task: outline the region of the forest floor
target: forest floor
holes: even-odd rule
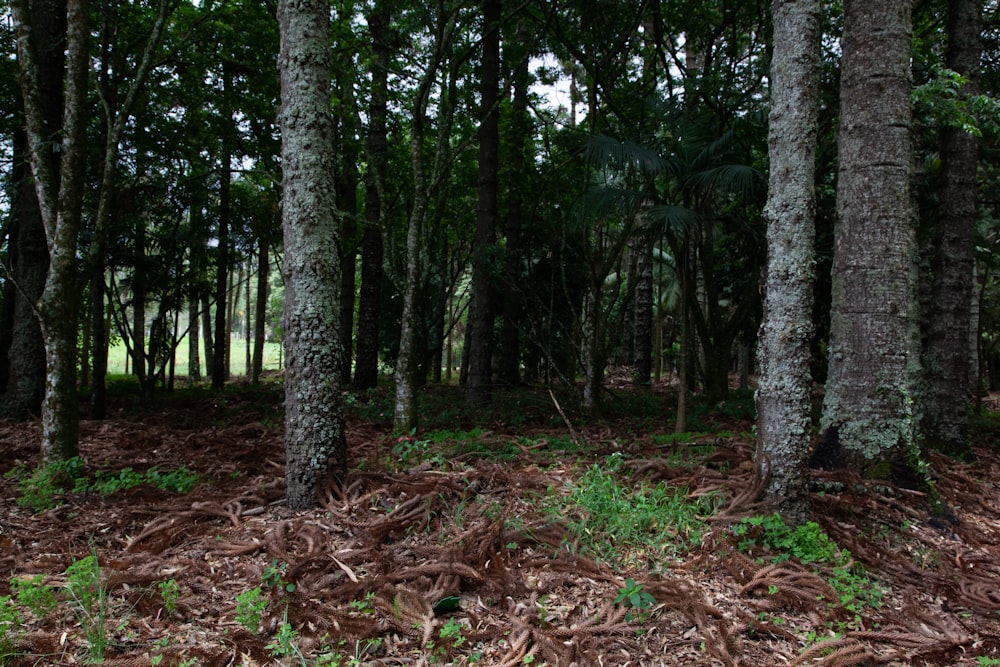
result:
[[[542,388],[497,394],[496,409],[471,416],[456,388],[436,388],[422,397],[425,428],[417,438],[392,438],[389,397],[384,393],[347,397],[351,472],[345,488],[313,511],[292,511],[284,507],[280,385],[232,388],[221,395],[186,389],[146,407],[124,393],[116,394],[110,419],[81,423],[82,468],[65,472],[78,480],[73,491],[52,493],[56,479],[29,476],[37,461],[37,424],[0,422],[0,499],[0,664],[211,665],[827,665],[999,665],[1000,659],[1000,449],[995,418],[977,421],[976,460],[966,464],[934,454],[930,463],[937,490],[952,511],[935,516],[923,494],[838,473],[814,472],[814,523],[792,531],[754,501],[752,398],[744,393],[723,404],[692,408],[688,434],[674,435],[670,391],[641,391],[611,385],[603,418],[589,421]],[[23,505],[25,490],[31,499],[41,511]]]

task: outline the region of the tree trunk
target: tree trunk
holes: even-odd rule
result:
[[[13,277],[4,284],[11,289],[5,291],[4,308],[10,308],[10,328],[8,348],[4,352],[7,360],[8,376],[5,385],[0,417],[22,419],[39,414],[45,391],[45,351],[39,324],[34,307],[44,288],[49,262],[45,231],[30,170],[18,165],[26,165],[27,141],[23,134],[17,133],[21,138],[19,150],[15,150],[16,155],[14,180],[17,196],[12,204],[8,260]]]
[[[760,476],[768,480],[764,496],[777,502],[781,512],[790,525],[804,524],[811,515],[807,461],[812,434],[810,360],[811,356],[813,287],[813,245],[815,234],[815,190],[814,181],[817,134],[820,50],[820,0],[773,0],[774,51],[771,66],[771,104],[769,122],[769,193],[766,208],[768,251],[765,282],[764,315],[759,334],[760,377],[757,394],[758,436],[756,460]]]
[[[339,151],[342,157],[336,177],[337,207],[341,214],[340,247],[340,264],[341,268],[340,283],[340,315],[341,339],[343,343],[343,358],[341,364],[341,383],[345,386],[350,383],[353,357],[354,323],[356,280],[356,267],[358,251],[357,197],[358,173],[358,152],[355,145],[355,128],[358,112],[354,94],[353,68],[349,68],[343,75],[346,79],[340,87],[341,109]]]
[[[419,421],[416,388],[419,381],[417,374],[422,356],[418,343],[421,324],[418,297],[422,273],[421,254],[423,248],[422,231],[429,197],[427,176],[425,172],[423,143],[426,132],[428,106],[432,89],[447,46],[451,41],[456,26],[457,14],[445,12],[444,3],[438,0],[437,4],[438,24],[436,28],[434,51],[421,79],[415,96],[410,131],[410,145],[414,198],[407,228],[405,282],[403,293],[403,308],[400,325],[400,344],[395,373],[394,431],[408,434],[416,429]],[[440,132],[439,144],[445,140],[445,134]]]
[[[215,359],[213,347],[211,304],[208,295],[202,295],[201,300],[201,333],[203,341],[203,349],[205,353],[205,370],[207,378],[213,378],[215,374]]]
[[[31,43],[17,43],[21,49],[29,48],[38,100],[28,100],[22,90],[21,101],[27,114],[33,102],[39,137],[33,137],[30,127],[27,135],[17,130],[14,137],[14,182],[17,194],[11,213],[13,222],[9,239],[10,252],[8,259],[14,280],[12,324],[9,349],[5,351],[9,362],[9,374],[0,416],[21,419],[40,413],[45,390],[45,349],[35,307],[43,292],[49,267],[49,253],[44,219],[33,162],[36,158],[34,142],[42,142],[40,159],[52,176],[51,188],[59,188],[59,161],[50,144],[51,138],[58,135],[62,126],[63,100],[63,69],[65,60],[67,4],[65,0],[25,0],[12,5],[12,10],[31,26],[21,24],[20,29],[30,31]],[[27,64],[19,51],[19,63],[23,68]]]
[[[230,239],[231,195],[231,166],[232,152],[230,134],[231,114],[226,110],[226,126],[222,139],[222,153],[219,170],[219,217],[217,238],[216,261],[214,344],[212,348],[211,385],[213,389],[219,390],[224,387],[229,370],[228,357],[230,326],[231,320],[227,320],[228,291],[230,268]],[[223,97],[227,99],[231,86],[231,74],[228,67],[223,65]]]
[[[483,17],[483,52],[480,73],[480,96],[482,116],[479,129],[478,196],[476,231],[474,239],[469,322],[469,371],[466,389],[466,403],[472,407],[481,407],[490,403],[492,398],[492,373],[494,314],[492,294],[494,280],[493,259],[495,255],[498,202],[499,107],[498,94],[500,71],[500,34],[501,0],[484,0],[482,5]]]
[[[379,317],[383,271],[383,208],[384,190],[387,171],[387,132],[388,66],[390,54],[389,35],[391,17],[384,1],[378,0],[367,19],[373,43],[368,134],[367,138],[368,170],[366,177],[365,214],[362,248],[362,264],[358,319],[357,354],[353,385],[359,389],[375,388],[378,380]]]
[[[946,128],[942,133],[940,150],[942,181],[938,194],[939,210],[931,259],[930,313],[925,317],[924,354],[926,397],[921,427],[924,443],[953,455],[966,456],[971,454],[968,417],[971,388],[969,381],[969,333],[972,317],[977,189],[978,140],[975,136],[958,128]],[[979,93],[981,46],[980,31],[982,4],[974,0],[954,0],[948,3],[948,33],[947,66],[968,79],[965,93],[972,95]]]
[[[643,233],[639,236],[640,241],[637,245],[637,279],[634,300],[634,328],[633,361],[634,366],[633,377],[635,384],[648,387],[652,374],[653,327],[654,306],[653,301],[653,244],[647,233]]]
[[[199,301],[196,295],[188,299],[189,318],[188,335],[188,348],[189,352],[188,373],[188,377],[193,382],[201,381],[200,342],[200,322]]]
[[[838,212],[832,280],[832,307],[829,352],[830,363],[824,405],[823,428],[836,429],[840,444],[853,466],[869,477],[889,477],[900,483],[920,485],[911,466],[920,459],[915,430],[918,420],[919,338],[916,296],[915,229],[910,184],[912,169],[910,91],[911,0],[846,0],[842,65],[837,206]]]
[[[269,276],[270,264],[269,243],[266,235],[262,235],[258,242],[258,264],[256,301],[254,325],[254,344],[252,362],[252,371],[251,380],[253,384],[258,384],[263,370],[263,357],[266,333],[266,317],[269,292]]]
[[[520,58],[514,67],[512,80],[513,94],[510,137],[511,151],[507,161],[508,197],[504,228],[506,240],[505,246],[500,367],[498,371],[499,377],[509,386],[517,386],[520,382],[521,343],[520,332],[522,317],[521,281],[523,252],[522,246],[523,188],[534,166],[528,154],[532,128],[532,120],[528,111],[529,69],[529,58],[519,53]],[[518,27],[516,42],[523,45],[529,41],[527,27],[522,23]]]
[[[89,30],[85,0],[69,0],[66,4],[66,74],[55,82],[48,79],[41,66],[39,48],[30,25],[31,12],[25,1],[11,3],[18,34],[18,54],[32,169],[49,255],[49,270],[37,308],[46,357],[46,386],[42,406],[41,461],[43,465],[74,456],[78,453],[78,408],[76,390],[77,367],[76,362],[78,285],[77,244],[81,225],[86,152],[87,82],[89,59]],[[46,113],[52,113],[52,105],[62,112],[61,143],[57,168],[53,163],[52,136],[46,122]],[[63,86],[63,96],[55,99],[54,84]]]
[[[333,120],[330,113],[329,3],[318,0],[280,0],[278,8],[281,42],[279,63],[282,105],[280,112],[283,178],[282,220],[285,254],[285,301],[283,318],[285,333],[285,437],[287,497],[290,508],[314,506],[327,484],[341,484],[347,472],[347,455],[340,394],[340,349],[338,311],[339,288],[338,245],[334,198]]]

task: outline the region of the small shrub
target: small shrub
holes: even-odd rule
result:
[[[51,586],[44,584],[44,575],[37,575],[28,579],[15,577],[10,580],[11,590],[16,597],[19,604],[29,609],[37,618],[41,619],[54,609],[57,603],[55,589]]]
[[[163,602],[164,610],[168,616],[172,617],[176,615],[177,611],[177,602],[179,598],[180,591],[179,586],[174,578],[157,583],[157,587]]]

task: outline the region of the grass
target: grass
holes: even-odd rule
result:
[[[246,340],[232,335],[230,342],[230,371],[232,375],[246,375],[246,356],[245,352]],[[109,374],[125,374],[127,353],[125,345],[120,340],[109,348],[108,369]],[[263,360],[263,370],[277,370],[281,368],[279,361],[283,361],[280,342],[265,342]],[[178,346],[175,352],[175,375],[180,376],[187,376],[189,368],[189,346],[185,336]],[[206,356],[203,343],[199,347],[202,375],[205,375],[205,361]],[[131,371],[131,360],[127,366]]]
[[[608,457],[603,464],[594,464],[572,485],[568,496],[551,500],[550,510],[556,516],[568,517],[568,527],[580,548],[609,563],[656,568],[667,564],[697,545],[707,527],[707,518],[716,512],[718,499],[710,495],[690,498],[686,488],[659,483],[654,486],[644,482],[619,481],[623,458],[616,454]]]

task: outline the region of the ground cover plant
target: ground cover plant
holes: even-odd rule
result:
[[[922,494],[841,473],[815,473],[814,522],[793,528],[755,501],[751,405],[742,400],[696,407],[696,431],[673,434],[670,390],[614,387],[608,411],[598,420],[577,411],[570,390],[560,394],[561,416],[545,389],[500,393],[490,414],[469,413],[457,388],[435,387],[424,396],[425,427],[405,436],[390,433],[390,393],[374,391],[348,400],[351,472],[344,490],[327,489],[322,509],[290,512],[283,504],[280,385],[215,392],[188,389],[144,406],[124,392],[115,396],[113,418],[82,424],[82,457],[67,469],[36,473],[37,437],[33,424],[0,423],[0,491],[7,509],[0,523],[0,665],[395,665],[399,664],[558,665],[983,665],[1000,663],[1000,452],[984,436],[973,463],[932,456],[935,486],[951,513],[936,516]],[[976,422],[985,435],[996,431],[996,419],[988,416]],[[24,501],[42,487],[44,503]]]

